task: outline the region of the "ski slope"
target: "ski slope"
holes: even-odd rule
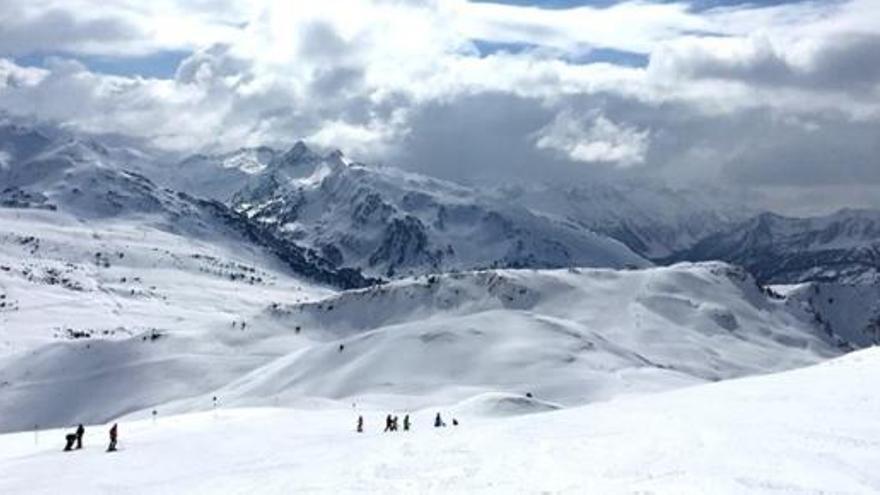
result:
[[[869,348],[818,365],[777,374],[731,380],[655,394],[623,398],[559,411],[511,417],[470,416],[455,404],[440,410],[461,420],[460,427],[430,428],[434,408],[414,414],[414,431],[382,434],[378,429],[387,409],[229,409],[120,423],[120,452],[104,454],[107,425],[87,427],[84,451],[64,453],[62,430],[0,435],[0,493],[56,494],[133,493],[239,494],[244,493],[535,493],[774,494],[785,493],[868,494],[880,491],[877,453],[880,449],[880,398],[875,389],[880,377],[880,348]],[[352,432],[357,414],[365,415],[367,431],[362,435]]]

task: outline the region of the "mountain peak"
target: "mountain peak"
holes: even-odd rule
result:
[[[287,162],[309,161],[319,157],[316,153],[311,150],[302,140],[298,140],[284,155],[284,161]]]

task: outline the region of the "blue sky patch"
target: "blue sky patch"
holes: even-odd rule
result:
[[[647,66],[649,59],[647,54],[626,51],[608,48],[585,48],[582,54],[572,54],[530,43],[504,42],[496,42],[484,40],[472,40],[479,53],[483,57],[502,52],[514,54],[530,51],[546,50],[557,58],[576,64],[585,64],[602,62],[631,67],[643,67]]]
[[[44,67],[46,60],[51,57],[58,57],[74,59],[80,62],[93,72],[107,74],[126,76],[133,76],[137,75],[149,78],[173,78],[180,63],[191,53],[184,51],[163,51],[144,56],[128,57],[73,55],[61,52],[34,54],[14,58],[15,62],[20,65],[27,66]]]

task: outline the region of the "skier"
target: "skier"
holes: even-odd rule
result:
[[[107,452],[114,452],[118,449],[116,448],[117,442],[117,428],[118,428],[115,422],[109,431],[110,442],[108,447]]]
[[[443,422],[440,414],[439,411],[436,415],[434,423],[434,427],[436,428],[440,427],[444,427],[446,426],[444,422]]]
[[[409,431],[411,426],[410,421],[410,417],[407,413],[404,418],[403,423],[403,427],[404,431]]]
[[[76,431],[76,449],[82,449],[82,442],[84,434],[84,428],[82,424],[79,424]]]
[[[64,451],[71,451],[77,438],[75,433],[70,433],[65,436],[66,444],[64,448]]]
[[[359,416],[357,424],[357,430],[355,430],[359,433],[363,433],[363,427],[364,423],[363,416]]]
[[[390,414],[386,416],[386,426],[384,432],[387,432],[392,431],[392,417]]]

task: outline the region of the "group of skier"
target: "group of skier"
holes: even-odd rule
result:
[[[389,432],[398,431],[399,427],[399,419],[397,415],[393,416],[389,414],[386,417],[386,424],[384,432]],[[410,417],[408,414],[404,416],[403,423],[403,431],[409,431],[411,426]],[[362,415],[359,418],[359,432],[362,432]]]
[[[66,444],[63,450],[65,451],[78,450],[83,448],[83,438],[85,433],[85,429],[83,425],[79,424],[75,432],[65,435]],[[109,437],[110,441],[106,452],[113,452],[117,450],[117,443],[118,427],[115,422],[109,431]]]
[[[79,424],[75,432],[65,435],[66,444],[63,450],[68,451],[82,449],[85,430],[83,425]],[[117,451],[118,426],[115,422],[109,430],[109,437],[110,441],[106,452],[112,452]],[[399,430],[399,417],[395,415],[393,416],[389,414],[386,417],[384,432],[393,432]],[[439,412],[435,415],[434,428],[446,427],[446,423],[443,420]],[[411,427],[410,415],[406,414],[403,419],[403,431],[410,431]],[[356,429],[358,433],[364,433],[364,419],[362,415],[358,417]],[[459,424],[457,419],[453,418],[452,421],[453,427]]]
[[[384,432],[394,432],[399,430],[399,416],[389,414],[386,416]],[[434,426],[435,428],[446,427],[446,424],[443,420],[439,412],[435,415]],[[359,434],[364,432],[364,419],[362,415],[359,415],[357,421],[356,430]],[[410,431],[411,425],[410,415],[406,414],[403,419],[403,431]],[[458,420],[453,417],[452,422],[452,426],[458,426]]]

